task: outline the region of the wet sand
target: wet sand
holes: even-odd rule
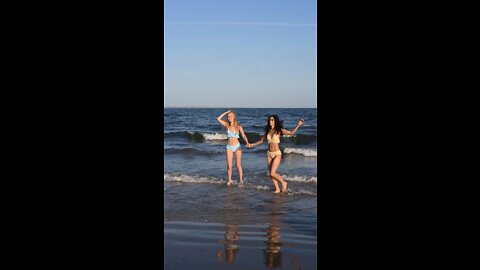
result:
[[[168,221],[164,222],[164,269],[269,269],[273,268],[280,269],[317,269],[317,240],[316,235],[307,235],[286,224],[281,222],[280,216],[271,216],[270,222],[262,225],[243,225],[239,224]]]
[[[171,182],[165,181],[164,189],[164,269],[241,269],[245,270],[264,269],[317,269],[317,197],[308,193],[297,194],[293,192],[273,194],[271,185],[266,189],[258,188],[262,183],[248,183],[242,187],[235,185],[227,188],[225,183],[220,184],[206,181],[198,183]],[[301,183],[290,182],[289,189],[302,190]]]

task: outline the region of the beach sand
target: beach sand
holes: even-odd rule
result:
[[[272,218],[271,223],[260,225],[248,225],[192,222],[164,222],[164,269],[268,269],[272,268],[281,269],[317,269],[317,245],[316,236],[302,234],[281,223],[279,216]]]

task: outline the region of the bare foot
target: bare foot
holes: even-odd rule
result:
[[[240,181],[239,184],[239,185],[243,185],[244,183],[244,181]]]
[[[230,186],[232,183],[232,181],[230,180],[227,182],[227,186]]]
[[[280,190],[277,190],[272,193],[280,193]]]
[[[287,182],[285,182],[283,183],[282,184],[283,187],[282,192],[286,192],[287,188]]]

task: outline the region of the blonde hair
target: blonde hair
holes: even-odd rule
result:
[[[237,120],[235,112],[231,110],[227,115],[227,120],[228,126],[227,124],[226,129],[228,129],[230,125],[230,122],[228,120],[228,114],[232,113],[234,116],[233,125],[235,130],[238,135],[239,131],[239,125],[240,125]]]

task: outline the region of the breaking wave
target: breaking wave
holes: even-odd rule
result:
[[[285,149],[284,147],[283,153],[288,154],[295,154],[302,155],[308,157],[317,157],[317,150],[312,149],[308,149],[294,148],[286,147]]]

